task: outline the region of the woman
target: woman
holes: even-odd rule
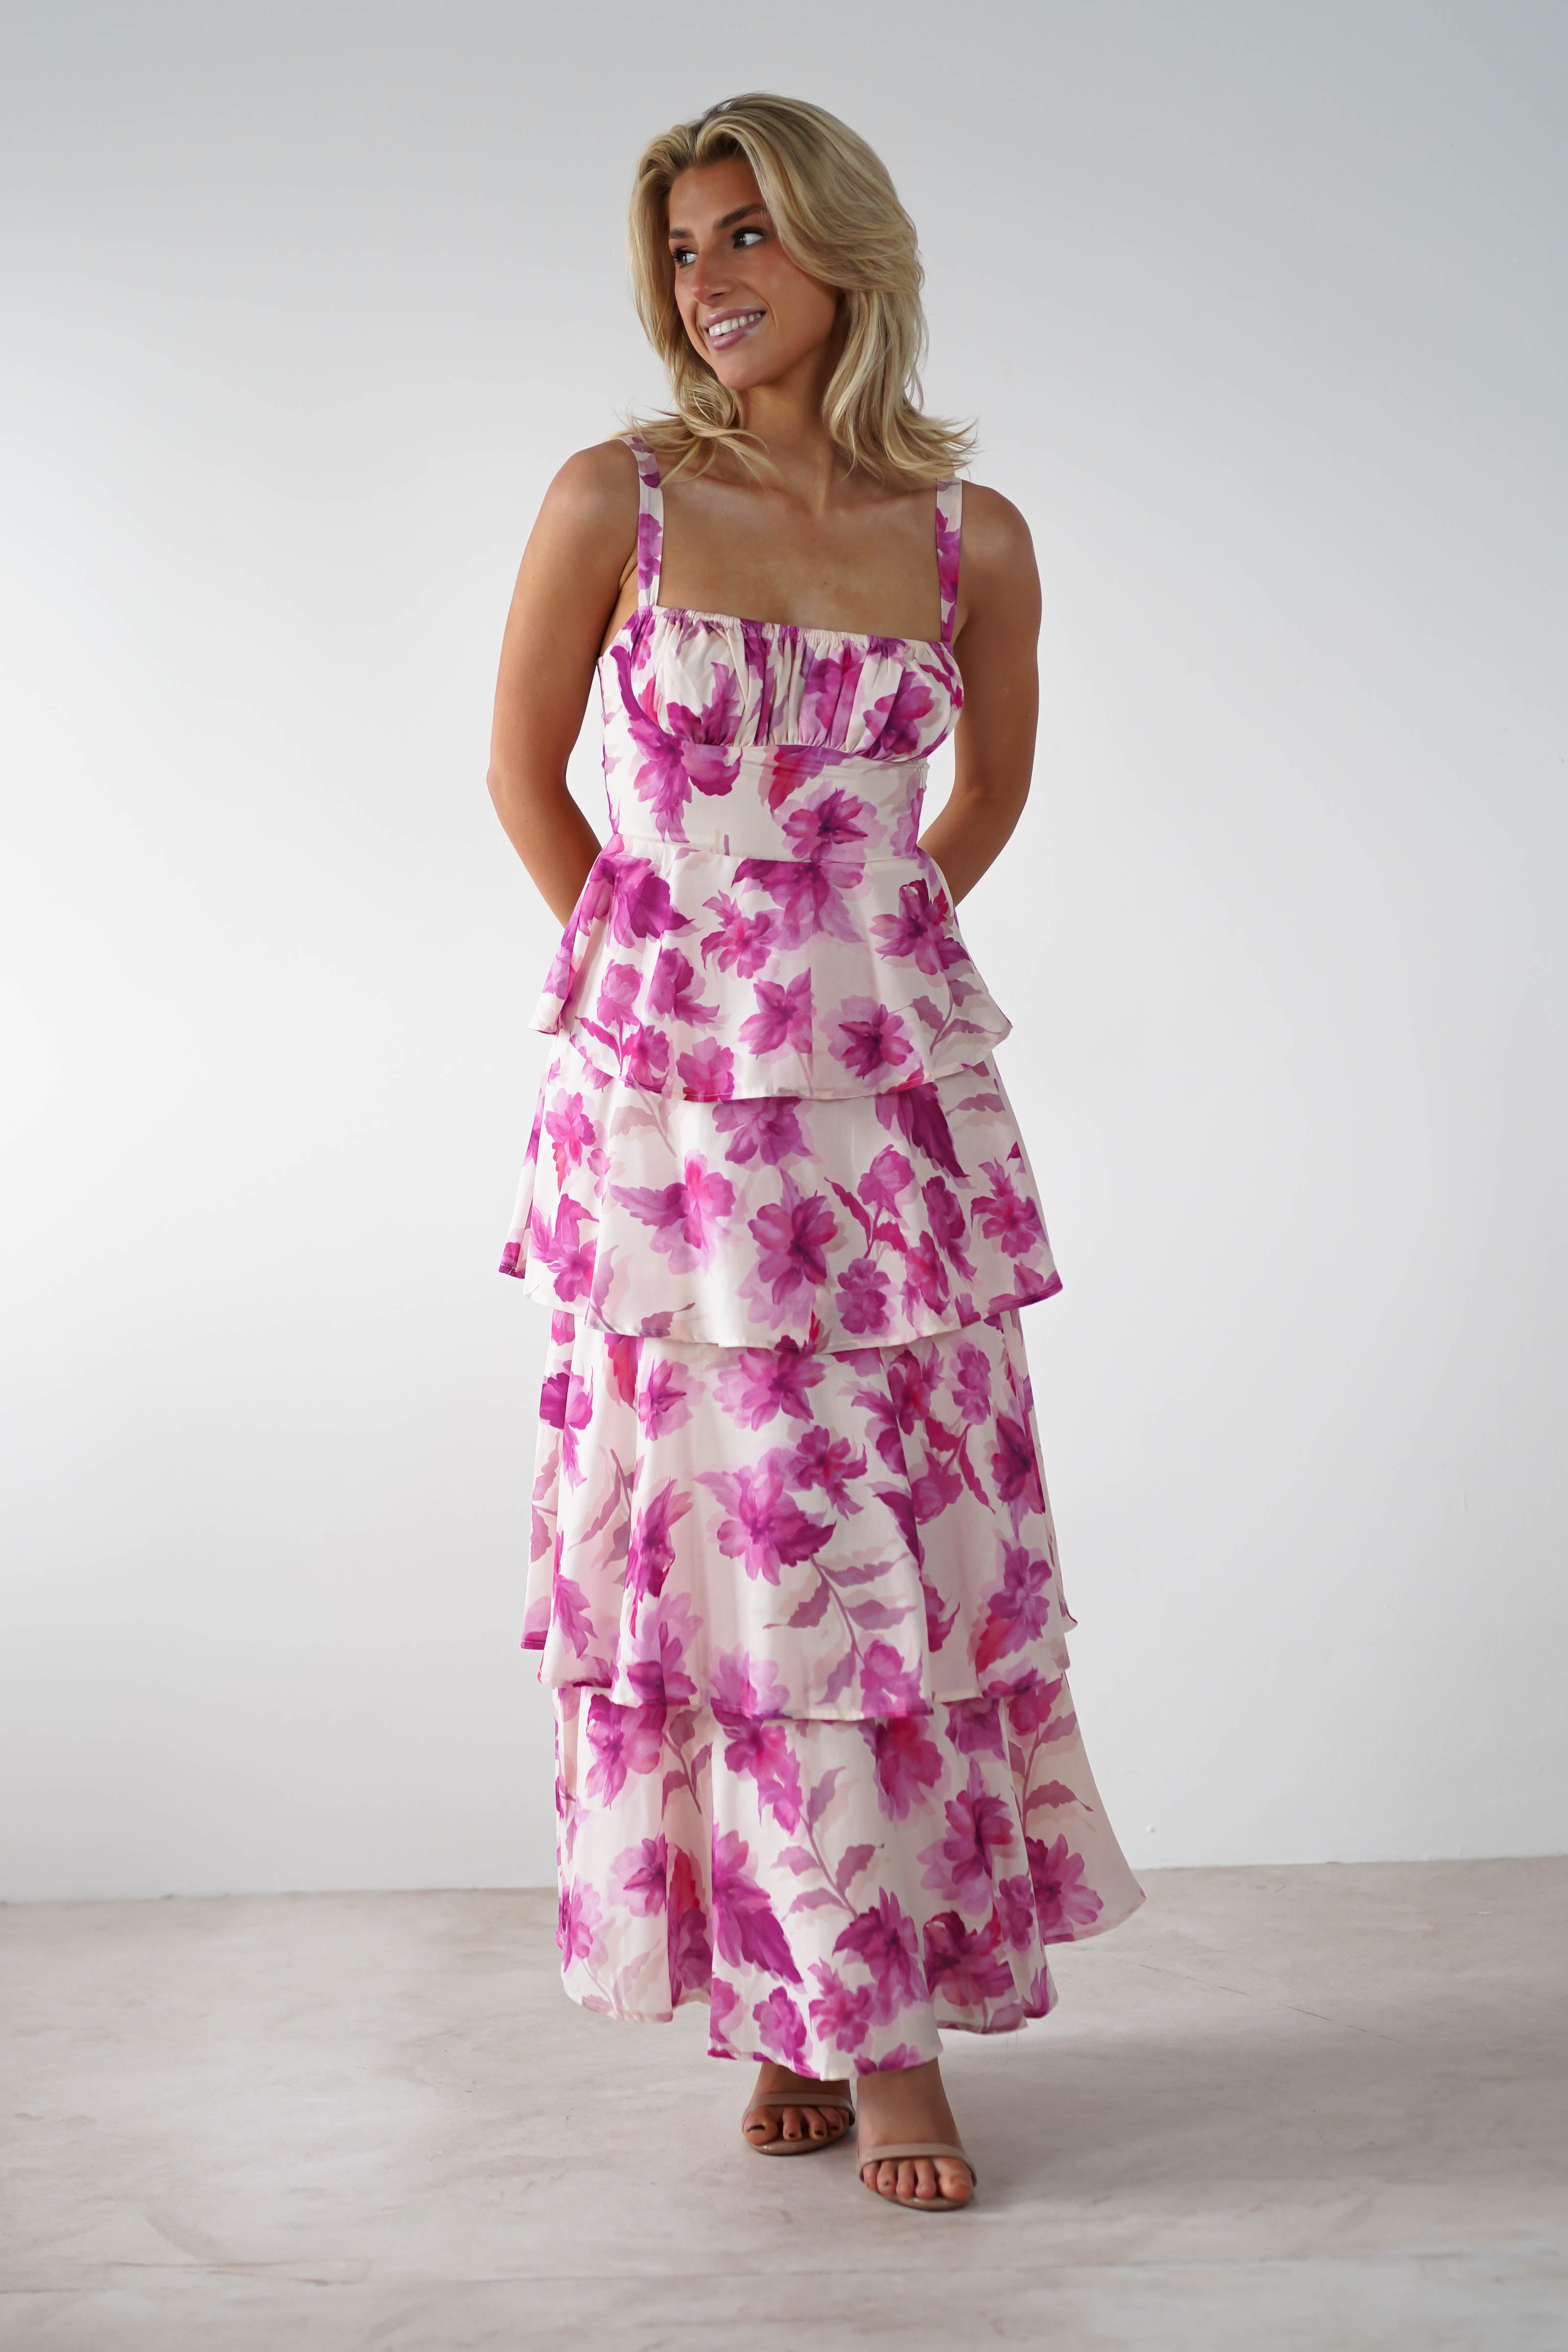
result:
[[[1045,1948],[1118,1923],[1141,1897],[1100,1811],[1064,1682],[1064,1612],[1016,1311],[1058,1288],[1033,1182],[989,1052],[1008,1028],[972,965],[951,911],[1005,847],[1026,796],[1036,726],[1038,590],[1026,527],[1005,499],[954,479],[967,439],[917,406],[921,273],[912,228],[878,158],[834,117],[799,102],[752,95],[655,140],[640,163],[630,226],[637,305],[671,377],[674,415],[572,458],[552,483],[523,559],[502,653],[489,783],[503,826],[566,931],[534,1024],[555,1036],[504,1267],[555,1311],[541,1423],[526,1638],[556,1696],[563,1976],[584,2007],[646,2019],[707,1999],[711,2053],[761,2062],[744,2135],[765,2156],[822,2150],[847,2131],[857,2075],[860,2178],[887,2200],[929,2213],[967,2203],[975,2182],[939,2075],[939,2024],[1007,2032],[1051,2006]],[[565,768],[597,675],[612,833],[603,848],[566,789]],[[956,785],[917,842],[926,758],[956,726]]]

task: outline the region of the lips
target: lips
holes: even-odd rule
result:
[[[703,333],[710,348],[717,350],[728,349],[751,332],[762,320],[765,314],[760,308],[724,313],[703,323]]]

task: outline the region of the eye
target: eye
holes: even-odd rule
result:
[[[762,228],[754,226],[746,226],[736,230],[734,241],[737,247],[741,247],[743,241],[753,240],[760,242],[765,239],[765,232]]]
[[[687,245],[671,247],[671,259],[678,269],[688,266],[695,257],[695,249]]]

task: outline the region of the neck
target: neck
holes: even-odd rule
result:
[[[782,487],[818,514],[826,509],[845,476],[842,457],[827,431],[823,417],[823,402],[842,350],[842,330],[826,342],[806,354],[782,376],[741,395],[742,420],[744,429],[757,438],[775,470]]]

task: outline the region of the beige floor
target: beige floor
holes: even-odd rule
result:
[[[747,2073],[705,2058],[698,2011],[661,2030],[584,2017],[557,1990],[548,1899],[539,1895],[328,1896],[27,1908],[0,1914],[6,2131],[0,2343],[96,2352],[451,2352],[572,2345],[579,2352],[698,2352],[724,2346],[1031,2345],[1178,2352],[1338,2352],[1340,2347],[1561,2352],[1568,2344],[1568,2141],[1564,2021],[1568,1861],[1159,1874],[1141,1916],[1104,1942],[1060,1956],[1063,2006],[1051,2021],[994,2043],[953,2036],[947,2071],[984,2185],[973,2212],[934,2221],[882,2209],[858,2189],[847,2150],[787,2165],[751,2158],[735,2133]]]

